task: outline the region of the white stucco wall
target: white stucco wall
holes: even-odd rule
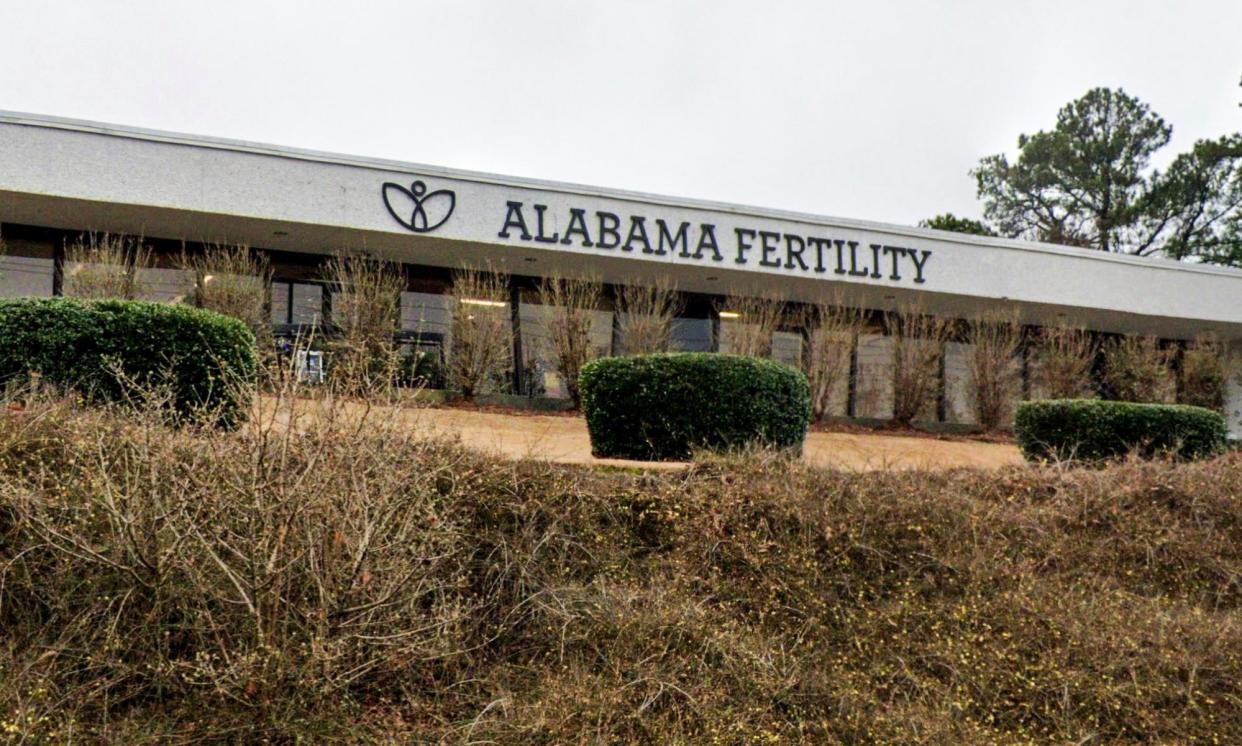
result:
[[[101,224],[75,227],[143,232],[149,236],[197,238],[219,232],[234,240],[298,251],[327,251],[347,240],[405,261],[454,266],[465,260],[530,260],[597,269],[611,282],[644,268],[675,278],[684,290],[781,289],[793,300],[819,300],[838,289],[865,294],[868,303],[922,298],[944,314],[972,299],[980,303],[1006,302],[1024,308],[1028,316],[1063,309],[1085,322],[1113,331],[1148,331],[1186,336],[1211,328],[1227,339],[1242,339],[1242,273],[1217,268],[1106,254],[1071,248],[581,186],[458,171],[434,167],[11,114],[0,115],[0,219],[37,225],[89,221]],[[632,216],[642,216],[653,236],[657,219],[668,225],[714,226],[721,257],[608,249],[502,233],[510,202],[521,203],[533,231],[536,205],[540,205],[546,235],[564,235],[573,209],[619,216],[623,238]],[[899,271],[885,258],[868,273],[838,273],[836,268],[794,265],[786,254],[787,236],[822,239],[857,245],[861,262],[871,264],[871,247],[898,247],[927,257],[921,282],[917,282],[911,254],[902,254]],[[415,234],[399,224],[383,205],[384,182],[408,185],[417,178],[431,191],[453,190],[456,206],[451,218],[431,233]],[[772,262],[765,264],[759,238],[743,253],[739,236],[748,231],[779,237]]]

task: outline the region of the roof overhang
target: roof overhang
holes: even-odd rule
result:
[[[0,113],[0,221],[67,229],[137,233],[157,238],[243,242],[263,248],[326,254],[342,249],[361,249],[404,262],[450,267],[490,264],[517,274],[590,273],[610,282],[644,281],[668,275],[683,289],[714,294],[769,293],[808,303],[836,297],[879,309],[915,302],[934,312],[967,317],[1002,303],[1012,305],[1030,324],[1064,320],[1108,331],[1155,333],[1178,338],[1212,330],[1227,339],[1242,339],[1242,272],[1215,267],[1101,253],[1065,247],[523,179],[27,115]]]

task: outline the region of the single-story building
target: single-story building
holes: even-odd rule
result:
[[[935,314],[965,319],[998,305],[1012,309],[1026,325],[1070,323],[1106,333],[1151,334],[1169,340],[1188,340],[1208,331],[1233,345],[1242,342],[1242,272],[1227,268],[1105,253],[1078,248],[583,186],[33,115],[0,112],[0,231],[8,250],[0,262],[0,297],[59,294],[63,282],[65,245],[86,231],[140,235],[156,250],[157,269],[146,270],[152,295],[166,300],[186,294],[191,281],[172,259],[185,247],[211,242],[243,243],[268,255],[274,274],[270,310],[274,325],[315,324],[330,306],[331,291],[318,274],[323,259],[341,250],[360,250],[404,264],[408,282],[402,301],[403,328],[446,333],[449,313],[445,295],[454,267],[490,265],[514,277],[511,298],[517,347],[526,342],[524,358],[538,357],[542,310],[533,291],[541,276],[589,274],[615,286],[671,280],[684,295],[684,309],[674,328],[674,347],[689,350],[720,350],[722,324],[720,300],[729,295],[777,294],[797,304],[841,296],[876,312],[914,303]],[[879,324],[856,345],[854,370],[869,372],[840,393],[839,414],[883,419],[891,408],[891,381],[883,375],[892,345]],[[963,343],[952,343],[944,356],[942,420],[970,422]],[[797,363],[804,340],[795,328],[776,332],[773,356]],[[612,310],[601,306],[592,330],[602,350],[614,345]],[[1233,382],[1229,408],[1234,431],[1242,430],[1242,388]],[[564,388],[545,364],[536,386],[553,396]],[[515,374],[513,388],[531,387]]]

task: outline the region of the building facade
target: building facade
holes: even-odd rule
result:
[[[835,397],[836,414],[882,419],[891,411],[891,343],[877,314],[913,303],[933,314],[966,319],[993,308],[1011,309],[1027,325],[1074,324],[1106,334],[1149,334],[1177,342],[1208,332],[1234,345],[1242,341],[1242,271],[1073,248],[548,182],[15,113],[0,113],[0,230],[8,249],[0,264],[0,296],[54,296],[63,286],[65,246],[86,231],[141,236],[155,250],[156,268],[144,271],[150,296],[166,301],[187,295],[193,282],[172,258],[207,242],[242,243],[266,253],[275,272],[269,311],[274,325],[295,326],[320,322],[330,313],[333,290],[322,282],[323,259],[341,251],[361,251],[402,264],[408,283],[400,307],[405,331],[447,336],[450,312],[446,294],[454,268],[492,266],[511,275],[515,342],[535,376],[513,375],[512,388],[558,396],[565,387],[539,358],[546,314],[534,290],[542,276],[591,275],[613,286],[673,281],[686,300],[672,332],[676,349],[728,351],[728,324],[745,322],[720,313],[723,297],[775,294],[795,304],[838,298],[876,312],[876,322],[858,342],[850,385]],[[963,343],[951,343],[943,359],[944,399],[936,416],[947,421],[970,423]],[[797,364],[803,352],[801,330],[783,327],[773,338],[773,357]],[[596,313],[591,333],[602,353],[616,347],[613,312],[606,301]],[[1242,391],[1234,381],[1229,408],[1234,431],[1241,429]]]

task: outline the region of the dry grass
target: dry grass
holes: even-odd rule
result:
[[[66,250],[63,292],[65,296],[92,299],[138,299],[148,290],[139,277],[139,270],[153,267],[152,252],[145,246],[141,237],[103,233],[82,233]]]
[[[1102,378],[1112,397],[1122,401],[1146,403],[1168,403],[1174,400],[1176,392],[1176,382],[1171,367],[1171,363],[1175,349],[1162,347],[1157,337],[1149,336],[1123,336],[1111,339],[1103,347],[1104,364]]]
[[[1179,372],[1177,397],[1179,402],[1224,412],[1226,407],[1228,384],[1238,376],[1240,366],[1237,355],[1231,352],[1219,338],[1211,334],[1200,334],[1183,352]]]
[[[917,418],[935,419],[928,414],[941,392],[940,364],[946,344],[953,334],[955,324],[952,320],[932,315],[919,307],[905,307],[885,314],[885,318],[893,343],[893,422],[907,426]]]
[[[655,285],[627,284],[617,288],[616,303],[617,324],[620,343],[619,355],[635,355],[668,351],[671,340],[672,322],[682,310],[683,302],[674,285],[668,279],[661,279]]]
[[[192,254],[182,253],[178,263],[181,269],[193,273],[195,286],[195,305],[244,321],[261,338],[268,338],[269,319],[266,312],[272,273],[267,257],[256,253],[245,245],[213,243],[204,245],[200,252]]]
[[[1055,399],[1094,398],[1095,394],[1092,371],[1098,348],[1092,333],[1082,328],[1065,325],[1046,326],[1040,330],[1033,373],[1034,383],[1044,398]]]
[[[399,265],[361,254],[336,254],[324,267],[324,277],[337,292],[333,297],[331,319],[337,333],[329,345],[331,355],[328,372],[339,386],[354,393],[366,392],[391,383],[397,374],[398,358],[394,336],[399,327],[400,296],[406,285],[404,276]]]
[[[704,459],[687,473],[628,473],[492,460],[449,444],[421,441],[377,408],[368,416],[345,416],[329,390],[294,405],[288,391],[260,421],[236,433],[169,430],[153,419],[80,408],[73,400],[32,396],[20,412],[0,406],[0,725],[10,739],[34,742],[827,743],[1235,743],[1242,740],[1242,503],[1242,463],[1234,456],[1199,465],[1124,464],[1097,470],[1059,468],[859,474],[812,469],[764,452]]]
[[[594,312],[602,298],[602,284],[595,278],[572,278],[554,276],[544,279],[539,288],[539,302],[550,310],[546,325],[550,355],[576,409],[580,406],[578,375],[583,365],[601,353],[591,345],[591,329]]]
[[[776,297],[728,296],[718,310],[721,314],[721,348],[731,354],[762,358],[769,358],[772,354],[774,332],[778,330],[785,316],[785,301]]]
[[[852,356],[859,336],[866,327],[866,314],[863,310],[833,300],[829,300],[808,308],[802,324],[809,330],[806,337],[807,353],[805,357],[807,374],[811,389],[813,419],[818,422],[831,413],[833,398],[848,381]]]
[[[449,386],[456,389],[468,400],[480,393],[490,380],[499,377],[512,359],[512,324],[510,316],[508,275],[490,270],[462,269],[454,273],[451,300],[451,347],[448,358],[447,370]]]
[[[966,357],[976,418],[979,425],[989,431],[996,430],[1010,422],[1021,393],[1021,379],[1017,356],[1022,340],[1022,328],[1015,313],[988,313],[974,320],[970,323],[968,340],[971,346]]]

